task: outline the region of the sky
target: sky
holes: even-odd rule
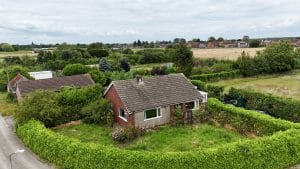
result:
[[[172,40],[177,37],[189,40],[195,38],[206,40],[209,36],[222,37],[226,39],[237,39],[249,34],[250,38],[300,36],[300,0],[217,0],[152,0],[148,1],[144,0],[55,0],[0,0],[0,42],[6,42],[15,44],[44,43],[89,43],[93,42],[116,43],[128,43],[138,39],[150,41],[163,40]]]

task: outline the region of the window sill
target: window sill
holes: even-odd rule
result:
[[[147,118],[149,119],[144,119],[144,121],[147,121],[157,119],[163,117],[161,116],[157,116],[159,117]]]
[[[126,123],[127,121],[127,119],[121,116],[119,116],[119,118],[125,121]]]

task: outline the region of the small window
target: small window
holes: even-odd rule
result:
[[[187,103],[187,108],[192,110],[199,109],[199,100],[197,100]]]
[[[120,117],[125,120],[127,121],[127,115],[123,109],[119,108],[119,117]]]
[[[151,109],[144,111],[144,113],[145,119],[149,119],[159,117],[161,116],[161,112],[160,108],[154,108],[156,109]]]

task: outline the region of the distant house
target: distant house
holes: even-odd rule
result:
[[[142,77],[136,77],[136,79],[126,80],[112,81],[105,91],[104,96],[111,102],[114,113],[114,118],[117,123],[124,126],[129,125],[147,128],[165,124],[171,122],[174,116],[175,107],[180,107],[183,113],[182,115],[183,119],[191,119],[192,115],[192,110],[199,109],[199,104],[206,100],[207,94],[199,92],[187,78],[182,74],[172,74],[168,75],[158,76],[142,79]]]
[[[34,78],[36,80],[43,79],[47,79],[52,78],[52,71],[39,71],[37,72],[28,72],[30,76]]]
[[[205,41],[201,41],[199,45],[199,48],[203,49],[206,48],[206,42]]]
[[[20,103],[25,95],[32,92],[36,90],[45,90],[60,91],[62,87],[67,86],[76,87],[80,88],[81,87],[92,85],[94,84],[94,82],[90,76],[89,74],[85,74],[81,75],[77,75],[60,77],[59,77],[47,79],[33,80],[21,81],[17,83],[16,90],[16,96],[19,103]]]
[[[244,41],[238,41],[237,43],[237,47],[240,48],[247,48],[248,47],[248,43]]]
[[[192,48],[199,48],[200,44],[200,42],[196,42],[191,41],[187,42],[187,47]]]
[[[28,79],[19,73],[12,79],[11,79],[7,85],[7,92],[15,94],[16,93],[17,83],[23,81],[28,81]]]
[[[216,43],[212,41],[208,41],[206,45],[207,48],[215,48],[216,47]]]

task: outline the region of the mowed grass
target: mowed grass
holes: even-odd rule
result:
[[[298,70],[287,73],[288,74],[271,75],[255,77],[247,78],[241,78],[229,80],[220,81],[213,84],[221,85],[225,86],[225,91],[229,91],[230,87],[241,88],[250,88],[257,91],[262,92],[270,93],[278,96],[300,100],[300,70]]]
[[[265,48],[217,48],[215,49],[192,49],[193,53],[195,58],[214,58],[222,60],[236,60],[240,55],[241,57],[241,54],[244,50],[247,54],[248,52],[250,56],[254,56],[258,50],[259,52]]]
[[[139,138],[130,143],[122,144],[118,144],[113,141],[111,135],[111,129],[95,125],[79,124],[81,125],[65,127],[60,129],[55,129],[54,131],[66,136],[79,139],[83,142],[92,142],[105,145],[118,147],[130,150],[139,151],[165,152],[188,151],[194,151],[208,148],[212,148],[227,143],[243,140],[248,138],[240,135],[237,133],[224,128],[214,126],[205,124],[201,125],[193,126],[183,126],[179,127],[167,126],[161,127],[160,129],[152,131],[146,133],[146,135]]]
[[[108,146],[112,146],[114,143],[111,136],[111,129],[105,127],[97,126],[99,125],[79,124],[81,125],[76,125],[64,127],[63,128],[53,129],[56,132],[66,136],[78,139],[83,142],[92,142]]]
[[[17,107],[17,103],[10,101],[7,100],[7,93],[1,92],[0,93],[0,112],[2,116],[8,116],[13,115],[13,114]]]

